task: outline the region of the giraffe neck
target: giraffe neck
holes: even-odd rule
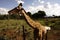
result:
[[[24,16],[27,23],[33,28],[35,28],[34,22],[35,23],[26,13],[23,9],[22,12]]]
[[[40,23],[33,20],[26,14],[25,10],[22,10],[23,16],[24,14],[25,19],[29,25],[33,28],[37,28],[41,27],[41,24]]]

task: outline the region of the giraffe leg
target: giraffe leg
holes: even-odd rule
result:
[[[37,40],[39,35],[39,30],[36,28],[35,27],[33,34],[34,32],[34,40]]]
[[[47,40],[48,36],[47,37],[48,33],[48,29],[47,32],[45,35],[45,40]]]
[[[42,40],[44,40],[44,32],[42,32]]]
[[[37,40],[42,40],[42,31],[39,31],[39,39]]]

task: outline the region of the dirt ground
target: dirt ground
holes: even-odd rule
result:
[[[23,40],[23,34],[21,34],[19,30],[7,30],[3,29],[0,33],[0,40]],[[60,40],[60,30],[50,30],[52,31],[48,31],[47,38],[47,40]]]
[[[48,33],[47,39],[50,40],[60,40],[60,30],[52,30],[49,32]]]

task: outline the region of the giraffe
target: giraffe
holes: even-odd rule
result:
[[[44,26],[40,23],[31,19],[26,13],[26,12],[22,7],[20,4],[18,8],[20,11],[17,13],[20,13],[24,16],[26,21],[30,26],[31,27],[33,28],[35,32],[33,32],[38,34],[38,40],[43,40],[42,38],[43,36],[43,32],[45,36],[46,32],[47,34],[47,30],[51,30],[51,28],[46,26]],[[11,11],[7,12],[10,13],[11,13]],[[36,38],[35,40],[37,40]],[[38,31],[38,32],[37,33],[37,31]]]

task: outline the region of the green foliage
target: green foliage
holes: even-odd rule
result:
[[[46,17],[46,13],[43,11],[38,11],[38,12],[33,14],[32,17],[36,19],[40,18],[44,18],[45,15]]]
[[[52,29],[56,30],[60,30],[60,18],[48,18],[48,20],[46,20],[46,24],[52,28]]]
[[[21,16],[16,14],[11,14],[13,15],[0,15],[0,20],[11,19],[23,19],[24,17],[25,16]]]
[[[43,11],[38,11],[38,15],[39,13],[41,17],[47,16],[45,15],[47,14]]]
[[[8,15],[0,15],[0,20],[7,19],[8,19]]]

